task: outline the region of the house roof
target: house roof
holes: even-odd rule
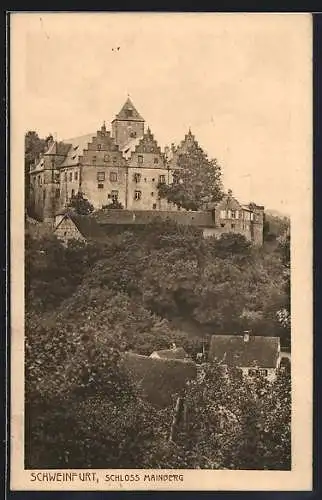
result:
[[[211,361],[217,360],[217,361],[232,367],[249,367],[257,365],[264,368],[275,368],[278,361],[280,340],[279,337],[249,336],[249,340],[245,341],[243,335],[213,335],[210,342],[209,359]]]
[[[102,228],[92,216],[83,215],[79,215],[71,211],[66,211],[63,217],[56,227],[55,230],[59,227],[63,220],[68,218],[74,223],[78,230],[85,239],[93,239],[97,240],[105,237],[105,234]]]
[[[88,134],[74,138],[69,139],[64,141],[65,143],[69,145],[68,151],[66,157],[64,161],[61,165],[61,167],[76,166],[79,162],[79,157],[83,155],[83,151],[88,148],[88,144],[92,142],[93,137],[95,137],[97,133],[91,133],[93,134]]]
[[[183,392],[188,381],[196,378],[197,372],[196,364],[191,361],[175,360],[152,358],[134,353],[128,352],[123,354],[122,364],[129,377],[137,384],[143,395],[150,403],[158,407],[163,407],[172,406],[174,398],[179,394]]]
[[[151,354],[157,354],[160,358],[167,359],[187,359],[188,355],[185,350],[181,347],[177,348],[164,350],[155,351]]]
[[[143,122],[145,121],[136,109],[130,98],[128,97],[122,108],[118,114],[116,115],[115,119],[125,121],[136,121]]]
[[[130,139],[121,149],[123,156],[127,159],[131,157],[131,155],[135,150],[137,146],[140,142],[142,138],[142,136],[140,137],[138,137]]]

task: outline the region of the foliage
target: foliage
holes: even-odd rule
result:
[[[83,193],[79,191],[77,194],[72,196],[69,202],[68,207],[73,209],[78,215],[89,215],[94,209],[93,205],[85,198]]]
[[[158,185],[159,197],[164,198],[180,207],[190,210],[197,210],[202,209],[205,203],[218,201],[222,197],[221,174],[221,169],[216,160],[210,160],[204,151],[199,147],[197,143],[193,142],[185,153],[179,155],[177,162],[176,169],[173,174],[173,183],[169,185],[162,183]]]
[[[156,408],[143,398],[138,386],[122,365],[123,350],[146,355],[157,349],[168,348],[173,342],[182,347],[194,358],[210,332],[237,333],[245,329],[264,335],[281,335],[282,341],[289,338],[290,326],[285,320],[284,309],[289,313],[289,240],[283,240],[273,253],[250,247],[242,237],[227,234],[218,240],[201,238],[199,231],[160,220],[148,225],[138,235],[130,231],[114,236],[94,245],[71,241],[66,248],[53,236],[36,237],[26,234],[26,412],[27,424],[26,457],[30,467],[166,467],[249,468],[288,469],[290,465],[290,383],[286,372],[272,385],[258,379],[246,385],[234,371],[225,379],[217,366],[207,367],[203,379],[190,384],[187,395],[189,417],[187,427],[182,427],[175,442],[168,441],[172,410]],[[184,325],[193,325],[194,335],[188,332]]]
[[[102,206],[102,209],[122,209],[124,208],[122,204],[122,203],[117,200],[113,199],[112,202],[106,205]]]
[[[45,139],[40,138],[36,131],[28,131],[25,135],[25,198],[25,205],[28,209],[29,199],[29,185],[30,187],[29,179],[29,174],[30,166],[35,163],[35,162],[46,149],[47,147],[48,141],[52,139],[52,136],[50,135]]]

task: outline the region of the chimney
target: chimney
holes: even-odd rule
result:
[[[244,331],[244,333],[243,338],[245,343],[249,342],[250,338],[250,331]]]

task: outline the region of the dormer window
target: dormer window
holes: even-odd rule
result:
[[[76,147],[75,145],[73,149],[76,151],[78,149],[79,145],[76,145]]]
[[[133,112],[132,108],[128,108],[126,112],[127,116],[127,117],[131,117],[133,116]]]
[[[74,161],[76,159],[76,155],[73,155],[72,158]]]

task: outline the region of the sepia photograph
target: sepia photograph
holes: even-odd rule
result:
[[[278,489],[311,488],[311,372],[312,368],[311,275],[311,20],[309,15],[249,14],[53,13],[11,13],[11,163],[11,194],[13,283],[12,372],[12,475],[19,489],[25,481],[29,489],[63,488],[192,489],[190,474],[205,472],[204,484],[194,484],[194,489],[220,489],[251,488],[251,472],[278,473]],[[274,488],[274,476],[261,476],[266,489]],[[233,474],[244,471],[238,484]]]

